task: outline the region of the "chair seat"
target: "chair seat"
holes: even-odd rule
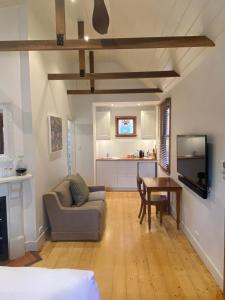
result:
[[[158,195],[155,194],[151,195],[151,201],[153,205],[153,202],[163,202],[167,201],[167,197],[163,195]]]
[[[156,215],[159,211],[160,215],[160,224],[162,224],[162,215],[167,205],[169,211],[169,199],[168,194],[163,194],[159,192],[151,192],[149,200],[148,198],[148,194],[144,185],[142,178],[138,176],[137,179],[137,186],[138,190],[141,200],[141,204],[138,216],[139,219],[140,217],[140,224],[142,224],[143,219],[146,213],[146,209],[147,207],[148,215],[148,220],[149,230],[151,227],[151,205],[155,205],[156,207]]]

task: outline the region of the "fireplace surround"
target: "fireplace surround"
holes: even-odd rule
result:
[[[0,197],[0,260],[6,260],[9,258],[8,243],[8,238],[7,223],[7,219],[6,200],[6,196],[2,196],[4,197]]]

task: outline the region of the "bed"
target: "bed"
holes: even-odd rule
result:
[[[90,271],[86,271],[67,269],[51,269],[26,267],[24,268],[0,267],[0,299],[3,300],[72,300],[100,300],[98,288],[95,280],[94,273]]]

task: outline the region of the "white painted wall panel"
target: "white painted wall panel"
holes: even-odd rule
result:
[[[225,44],[223,39],[200,66],[168,94],[172,99],[172,145],[171,149],[172,165],[172,176],[177,179],[176,146],[176,135],[181,134],[207,134],[210,147],[209,159],[210,167],[209,175],[211,184],[209,196],[207,200],[203,200],[183,184],[183,190],[181,211],[183,228],[197,251],[205,262],[219,284],[222,286],[224,253],[224,205],[225,183],[222,174],[222,162],[225,161],[225,135],[224,131],[225,125],[225,86],[224,82],[225,74]]]

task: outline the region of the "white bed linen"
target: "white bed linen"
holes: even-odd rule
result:
[[[0,299],[3,300],[100,300],[99,292],[98,289],[93,272],[89,271],[85,271],[68,269],[56,269],[34,268],[29,267],[22,268],[0,267]]]

